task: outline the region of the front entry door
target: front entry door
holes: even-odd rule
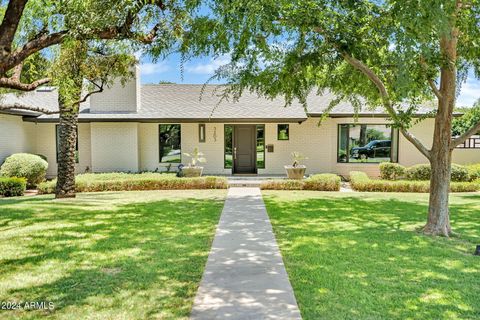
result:
[[[256,154],[255,150],[256,140],[256,125],[235,125],[234,130],[234,167],[234,173],[256,173]]]

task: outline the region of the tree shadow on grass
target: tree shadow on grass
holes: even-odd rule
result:
[[[452,239],[426,237],[415,231],[425,223],[427,208],[425,199],[418,200],[415,196],[407,200],[388,198],[377,200],[373,197],[306,198],[300,201],[281,201],[272,196],[265,196],[267,207],[286,265],[304,319],[433,319],[464,318],[473,319],[479,316],[478,296],[480,296],[478,258],[472,255],[476,243],[480,240],[479,227],[480,221],[478,195],[464,195],[452,202],[451,210],[453,227],[461,236]]]
[[[170,200],[122,205],[110,210],[94,210],[80,207],[74,203],[50,203],[48,211],[40,210],[32,203],[33,208],[22,207],[14,212],[0,209],[1,219],[22,220],[13,230],[0,231],[0,241],[10,252],[0,260],[0,301],[51,301],[55,303],[55,311],[47,314],[54,318],[62,314],[82,317],[93,312],[99,315],[103,313],[110,318],[122,317],[134,319],[158,317],[169,318],[187,317],[206,261],[223,202],[218,200],[183,199],[179,201]],[[1,316],[38,317],[42,312],[9,312]],[[13,254],[16,249],[23,254]]]

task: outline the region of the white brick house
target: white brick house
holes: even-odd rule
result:
[[[353,117],[353,107],[347,103],[339,104],[319,126],[319,118],[333,97],[329,94],[309,97],[307,113],[299,103],[285,108],[283,100],[268,100],[246,93],[238,102],[224,101],[217,106],[220,98],[215,93],[216,86],[207,86],[202,96],[202,85],[141,85],[138,76],[123,87],[118,84],[100,94],[95,95],[81,107],[78,135],[78,173],[89,171],[93,172],[174,170],[179,164],[189,162],[182,152],[190,152],[197,146],[207,157],[204,172],[210,174],[250,173],[255,174],[284,174],[284,165],[290,164],[292,151],[302,152],[306,157],[307,173],[329,172],[345,175],[354,170],[364,171],[373,176],[378,175],[378,163],[385,161],[394,161],[407,166],[427,161],[413,146],[394,130],[387,126],[388,120],[381,110],[361,112],[357,121]],[[0,163],[12,153],[26,152],[44,155],[49,163],[48,176],[54,176],[56,172],[56,133],[57,115],[43,115],[14,110],[0,114]],[[41,89],[21,96],[7,95],[0,103],[12,104],[16,102],[56,110],[57,106],[57,93],[55,89]],[[480,148],[475,148],[455,149],[453,156],[454,162],[464,164],[480,162]],[[412,132],[427,145],[431,144],[433,128],[433,119],[427,119],[414,126]]]

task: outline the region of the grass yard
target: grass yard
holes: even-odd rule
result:
[[[304,320],[319,319],[480,319],[480,256],[472,256],[476,244],[480,244],[480,194],[456,194],[451,196],[452,227],[460,236],[453,238],[429,238],[414,231],[425,223],[428,199],[426,194],[361,193],[330,193],[294,191],[263,191],[264,199]]]
[[[52,196],[46,196],[0,199],[0,301],[52,301],[56,307],[53,311],[0,311],[0,319],[18,318],[27,319],[47,318],[52,319],[186,319],[189,314],[205,265],[226,194],[225,190],[186,190],[180,191],[158,191],[87,193],[79,194],[75,200],[52,200]]]

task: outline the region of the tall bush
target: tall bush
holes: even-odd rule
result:
[[[409,180],[418,180],[422,181],[426,180],[430,180],[431,174],[431,168],[429,164],[419,164],[408,168],[406,171],[406,178]],[[470,174],[468,168],[464,166],[456,164],[451,164],[451,180],[455,182],[466,182],[471,180]]]
[[[31,154],[25,153],[18,153],[7,157],[5,161],[0,168],[0,175],[7,177],[24,177],[27,181],[27,187],[36,187],[40,183],[45,180],[46,173],[48,168],[48,163],[38,155]]]

